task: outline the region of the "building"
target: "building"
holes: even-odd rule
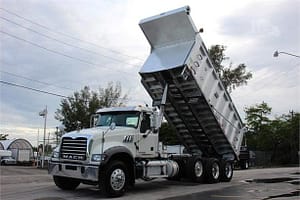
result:
[[[1,145],[4,150],[10,150],[12,153],[12,157],[18,162],[29,162],[33,160],[33,156],[34,156],[33,152],[33,148],[29,141],[28,141],[24,139],[13,139],[9,140],[1,140],[0,143],[0,148],[1,150]]]

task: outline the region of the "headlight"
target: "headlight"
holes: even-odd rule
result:
[[[59,152],[53,151],[52,156],[52,158],[59,158]]]
[[[97,162],[104,161],[105,159],[105,155],[103,154],[92,154],[91,162],[92,161],[96,161]]]

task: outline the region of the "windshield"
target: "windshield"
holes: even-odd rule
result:
[[[132,112],[115,112],[101,113],[96,125],[97,126],[110,126],[113,121],[116,125],[117,126],[121,126],[137,128],[138,124],[139,118],[140,113],[135,111],[130,111]]]

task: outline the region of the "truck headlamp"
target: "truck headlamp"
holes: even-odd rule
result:
[[[55,151],[53,151],[52,156],[52,158],[59,158],[59,152]]]
[[[91,162],[92,161],[99,162],[105,160],[105,155],[103,154],[92,154]]]

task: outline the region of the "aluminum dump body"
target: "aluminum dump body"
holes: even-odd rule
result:
[[[166,103],[165,104],[164,115],[168,122],[174,126],[178,136],[182,143],[190,153],[201,153],[205,156],[213,156],[233,158],[238,158],[240,147],[242,142],[244,131],[243,125],[239,115],[228,93],[225,89],[208,56],[207,50],[189,14],[190,10],[189,7],[184,7],[142,20],[139,24],[147,39],[151,46],[151,53],[144,64],[140,71],[141,81],[143,85],[153,100],[154,106],[160,106],[165,86],[168,86]]]

